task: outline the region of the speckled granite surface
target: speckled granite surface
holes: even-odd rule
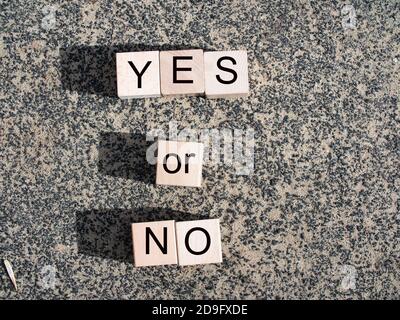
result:
[[[330,298],[400,298],[400,196],[399,34],[400,6],[398,1],[352,1],[357,16],[356,29],[344,29],[341,10],[347,2],[328,1],[81,1],[1,1],[0,74],[0,256],[12,261],[21,291],[14,292],[4,270],[0,272],[0,299],[62,298],[149,299],[172,298],[307,299]],[[113,54],[118,51],[193,47],[211,50],[248,49],[251,91],[249,98],[234,100],[209,100],[197,97],[149,99],[122,101],[115,97]],[[221,166],[206,167],[203,189],[156,187],[152,170],[131,150],[141,150],[143,135],[151,128],[167,128],[169,121],[176,121],[180,127],[205,128],[255,128],[255,173],[249,176],[237,176],[232,169]],[[131,262],[129,222],[171,218],[182,220],[210,217],[221,219],[224,263],[190,267],[166,266],[136,269]],[[130,156],[141,165],[142,171],[129,166]]]

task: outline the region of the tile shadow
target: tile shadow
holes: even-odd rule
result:
[[[201,217],[178,211],[163,208],[151,207],[146,207],[142,208],[136,208],[132,210],[121,209],[105,210],[90,210],[76,213],[76,228],[78,249],[78,253],[91,256],[129,262],[133,262],[133,252],[132,245],[131,224],[137,222],[145,222],[167,220],[185,221],[188,220],[205,219],[209,217],[205,215]]]
[[[99,137],[98,150],[98,172],[105,175],[140,181],[149,184],[155,184],[155,165],[151,165],[146,159],[146,154],[147,150],[155,141],[146,141],[146,135],[141,133],[101,132]]]
[[[94,94],[111,97],[117,97],[116,82],[116,66],[115,53],[120,52],[147,51],[180,50],[187,49],[198,49],[198,47],[189,46],[159,45],[152,46],[141,44],[119,44],[110,46],[100,45],[89,46],[87,45],[74,45],[60,48],[60,75],[61,85],[64,90],[75,92]]]

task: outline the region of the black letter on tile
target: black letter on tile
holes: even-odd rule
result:
[[[185,239],[185,244],[186,248],[191,254],[196,255],[201,255],[205,253],[209,250],[211,242],[211,239],[209,233],[204,228],[198,227],[197,227],[190,229],[187,233]],[[194,251],[190,248],[189,243],[189,238],[191,233],[195,231],[201,231],[205,234],[207,239],[207,243],[204,249],[200,251]]]
[[[189,158],[191,157],[195,157],[195,154],[193,153],[189,154],[185,154],[185,173],[189,173]]]
[[[138,78],[138,88],[142,88],[142,76],[149,66],[150,66],[151,62],[152,61],[148,61],[140,73],[135,66],[132,61],[128,61],[129,64],[137,76]]]
[[[221,66],[221,61],[226,60],[227,60],[231,61],[233,65],[236,65],[236,62],[234,58],[226,56],[222,56],[224,57],[219,58],[217,62],[217,64],[218,68],[222,70],[227,72],[232,73],[233,77],[232,80],[224,80],[218,75],[216,75],[217,80],[221,83],[226,84],[230,84],[234,83],[237,79],[237,73],[232,69],[231,69]]]
[[[191,68],[178,68],[177,65],[177,60],[191,60],[194,58],[191,56],[174,56],[173,59],[173,83],[193,83],[193,80],[178,80],[177,77],[177,71],[190,71],[193,69]]]
[[[181,166],[181,161],[179,155],[178,155],[174,153],[170,153],[165,156],[163,162],[163,167],[166,172],[172,174],[176,173],[180,170]],[[168,157],[173,156],[177,158],[178,164],[176,169],[174,170],[169,170],[167,166]]]
[[[150,227],[146,227],[145,232],[146,230],[146,254],[150,254],[150,241],[149,237],[151,234],[151,236],[156,243],[158,247],[159,247],[163,254],[167,254],[167,227],[163,227],[163,241],[164,245],[163,245],[159,242],[157,238],[152,231]]]

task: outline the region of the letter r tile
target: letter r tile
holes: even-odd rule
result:
[[[195,49],[191,50],[165,51],[160,51],[160,65],[161,87],[161,91],[162,95],[199,95],[204,94],[204,63],[203,50],[199,49]]]
[[[214,263],[218,263],[222,262],[222,258],[221,241],[219,219],[208,219],[206,220],[186,221],[180,222],[176,222],[176,233],[178,257],[178,261],[179,265],[190,265]]]
[[[145,266],[165,265],[177,264],[176,238],[175,233],[175,221],[171,220],[166,221],[151,222],[137,223],[132,223],[133,248],[135,267]]]
[[[133,98],[160,97],[159,55],[159,51],[145,51],[143,52],[133,52],[117,53],[116,56],[117,80],[117,89],[119,98],[124,99]]]

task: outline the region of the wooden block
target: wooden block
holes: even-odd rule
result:
[[[117,80],[117,89],[119,98],[124,99],[133,98],[156,97],[160,97],[159,55],[159,51],[145,51],[143,52],[135,52],[117,53],[116,56]]]
[[[178,222],[176,224],[176,233],[178,257],[178,265],[192,265],[199,264],[218,263],[222,262],[222,258],[221,241],[219,219],[208,219],[206,220],[202,220]]]
[[[160,59],[161,91],[162,95],[197,95],[204,94],[204,61],[203,50],[199,49],[195,49],[193,50],[165,51],[160,52]]]
[[[158,141],[156,179],[156,184],[163,185],[188,186],[199,187],[201,186],[202,178],[202,169],[204,145],[201,143],[191,142],[165,141],[161,140]]]
[[[205,77],[205,93],[208,98],[239,97],[242,96],[247,96],[249,92],[248,67],[247,54],[246,50],[240,50],[236,51],[228,51],[206,52],[204,53]]]
[[[135,265],[136,267],[147,266],[177,264],[176,238],[175,231],[175,221],[171,220],[166,221],[137,223],[132,223],[133,248]]]

